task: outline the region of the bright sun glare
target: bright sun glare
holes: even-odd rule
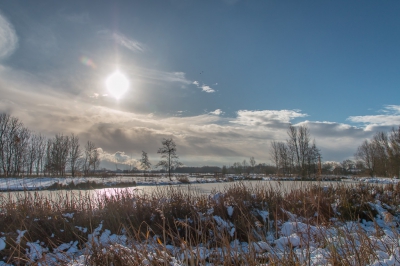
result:
[[[129,86],[129,82],[127,78],[120,72],[117,70],[109,76],[106,81],[106,86],[110,94],[117,99],[121,98],[122,95],[128,90]]]

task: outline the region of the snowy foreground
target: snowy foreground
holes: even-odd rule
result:
[[[336,253],[353,254],[347,258],[343,265],[356,265],[356,255],[360,250],[362,242],[369,241],[371,246],[375,249],[375,254],[370,265],[400,265],[399,231],[398,227],[399,217],[388,217],[388,213],[379,202],[370,205],[378,214],[374,222],[363,221],[359,223],[354,222],[338,223],[333,227],[313,226],[304,223],[305,219],[287,212],[290,220],[279,223],[279,229],[277,237],[271,234],[262,240],[248,243],[235,240],[231,241],[228,248],[207,248],[203,246],[190,246],[185,242],[181,246],[163,245],[157,235],[149,239],[144,243],[138,243],[123,234],[119,235],[113,234],[101,223],[91,232],[86,228],[78,228],[81,232],[89,233],[85,249],[78,249],[78,241],[73,241],[61,244],[51,251],[39,240],[35,242],[26,242],[26,254],[31,262],[39,262],[38,265],[57,265],[61,260],[67,265],[86,265],[87,258],[92,255],[92,246],[101,246],[101,252],[106,253],[110,250],[121,252],[126,256],[134,258],[142,257],[142,265],[188,265],[192,257],[204,261],[214,256],[222,258],[228,254],[235,257],[252,253],[258,258],[269,257],[277,259],[286,257],[292,251],[299,265],[332,265],[328,263],[333,246]],[[235,228],[232,223],[213,214],[213,209],[209,209],[203,216],[203,219],[213,219],[218,225],[218,230],[233,237],[235,233]],[[24,235],[30,233],[25,230],[17,230],[18,236],[16,242],[18,243]],[[232,206],[226,206],[227,215],[231,216],[235,210]],[[0,251],[6,247],[5,237],[1,237],[0,242]],[[74,219],[74,213],[66,213],[62,215],[66,219]],[[260,211],[261,216],[267,219],[268,211]],[[223,261],[219,263],[207,263],[204,265],[221,265]],[[216,194],[213,200],[217,200],[222,194]],[[325,248],[321,246],[321,238],[325,241]],[[259,263],[258,265],[268,265],[268,263]],[[0,265],[7,265],[4,261]],[[135,246],[135,251],[131,248]]]
[[[393,209],[377,200],[368,204],[376,215],[374,221],[351,221],[343,223],[332,218],[330,226],[310,226],[307,218],[297,216],[285,210],[287,220],[274,222],[268,220],[270,210],[255,209],[254,211],[262,218],[264,224],[268,224],[272,228],[276,228],[276,231],[268,229],[268,233],[253,242],[241,242],[235,238],[236,228],[231,221],[215,214],[213,207],[202,213],[198,213],[200,219],[216,223],[217,234],[226,235],[232,240],[222,248],[211,248],[204,245],[192,246],[184,241],[179,245],[164,245],[161,240],[161,236],[155,235],[143,242],[132,239],[128,234],[113,234],[101,223],[93,226],[93,231],[86,227],[75,226],[78,230],[87,235],[88,240],[82,249],[78,247],[78,240],[60,244],[51,248],[47,246],[39,239],[34,242],[26,242],[25,256],[30,260],[30,264],[45,265],[59,265],[61,260],[67,265],[87,265],[87,258],[93,255],[94,248],[101,247],[100,252],[107,253],[111,251],[133,259],[140,258],[143,265],[190,265],[192,260],[208,262],[204,265],[221,265],[225,262],[220,260],[228,255],[232,257],[253,256],[261,262],[264,257],[266,261],[253,265],[268,265],[268,258],[278,260],[290,257],[295,258],[297,265],[331,265],[331,259],[335,254],[347,258],[341,265],[358,265],[357,258],[366,246],[374,250],[374,255],[370,255],[370,265],[400,265],[400,216],[390,214],[387,209]],[[71,182],[67,179],[42,178],[38,179],[15,179],[1,180],[1,187],[17,190],[21,187],[36,189],[40,188],[44,189],[54,182]],[[372,179],[365,178],[357,180],[364,183],[397,183],[397,180],[378,178]],[[13,233],[17,235],[15,242],[18,244],[29,232],[22,228]],[[235,206],[225,205],[226,211],[226,217],[232,217],[238,211]],[[68,222],[75,218],[76,213],[62,213],[63,218]],[[224,193],[220,192],[212,195],[211,200],[217,204]],[[6,249],[6,237],[0,237],[0,252]],[[96,178],[95,180],[106,182],[123,182],[123,178],[115,178],[111,180],[103,180]],[[88,178],[81,178],[73,181],[87,182]],[[42,219],[51,219],[51,217],[40,217],[38,223]],[[6,262],[0,262],[0,265],[7,265]],[[151,184],[143,181],[143,185]],[[190,217],[186,222],[191,223]],[[179,183],[173,180],[172,184]],[[194,183],[195,179],[190,181]]]

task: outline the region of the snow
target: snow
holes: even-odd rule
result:
[[[5,249],[6,247],[6,241],[5,243],[6,239],[5,237],[1,237],[0,240],[0,251]]]
[[[231,216],[232,218],[234,207],[233,206],[227,206],[227,212],[230,218]]]
[[[38,190],[43,190],[55,184],[66,185],[73,183],[76,185],[81,183],[94,182],[98,184],[101,184],[105,187],[111,187],[120,183],[131,183],[136,182],[137,186],[169,185],[178,185],[183,184],[175,177],[173,177],[171,182],[166,176],[151,177],[135,176],[125,176],[102,177],[31,177],[9,178],[4,178],[0,179],[0,191],[15,191]],[[190,176],[186,176],[191,184],[206,183],[211,183],[228,182],[231,178],[231,177],[223,179],[209,178],[201,178]],[[269,180],[267,177],[265,180]]]
[[[18,235],[16,240],[16,244],[19,244],[21,240],[21,239],[27,231],[28,230],[24,230],[20,231],[22,230],[17,230]]]
[[[64,213],[66,214],[62,214],[62,216],[68,218],[72,219],[74,215],[74,213]]]
[[[269,216],[269,212],[267,211],[261,210],[257,210],[258,214],[262,217],[264,223],[266,223]]]
[[[246,254],[252,251],[261,256],[265,256],[266,252],[278,258],[284,257],[291,248],[301,264],[314,265],[328,265],[330,256],[329,245],[336,246],[338,252],[343,251],[343,245],[347,240],[342,237],[343,232],[353,236],[356,241],[347,246],[356,245],[352,248],[357,249],[361,241],[357,240],[357,233],[363,223],[363,229],[372,232],[371,228],[377,225],[369,222],[360,223],[354,222],[347,222],[336,228],[324,227],[317,227],[301,222],[286,221],[280,226],[279,237],[275,239],[262,240],[249,243],[239,242],[236,238],[230,242],[232,257],[240,253]],[[84,264],[87,251],[78,249],[78,241],[73,241],[61,244],[50,253],[48,248],[38,241],[27,243],[26,255],[31,261],[36,261],[42,258],[46,254],[46,260],[60,260],[67,261],[69,265],[80,266]],[[398,231],[394,231],[390,224],[382,224],[381,236],[373,235],[368,236],[370,243],[377,247],[376,254],[370,266],[392,265],[400,266],[400,253]],[[193,255],[203,261],[218,254],[226,254],[227,250],[223,248],[207,248],[203,246],[192,247],[185,244],[181,246],[166,245],[165,249],[169,252],[164,256],[172,256],[169,265],[185,265],[186,261]],[[107,247],[112,246],[129,250],[127,235],[121,235],[113,234],[100,223],[89,235],[86,249],[90,249],[93,244],[102,245],[107,251]],[[147,260],[143,260],[143,265],[150,265],[160,258],[157,254],[164,252],[163,247],[151,238],[144,250]],[[225,231],[232,237],[234,237],[235,226],[230,222],[225,220],[219,216],[215,215],[211,218],[217,222],[219,232]],[[320,247],[315,241],[316,236],[323,234],[328,244],[326,248]],[[0,239],[0,250],[5,248],[5,237]],[[381,206],[378,201],[376,208],[379,209]],[[24,231],[18,231],[22,237]]]
[[[30,249],[26,249],[26,254],[28,258],[32,261],[34,261],[38,259],[41,259],[43,255],[44,254],[48,252],[48,248],[42,247],[40,242],[38,241],[34,242],[27,242],[27,244],[26,244],[29,248]]]

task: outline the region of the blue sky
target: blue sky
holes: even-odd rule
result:
[[[223,165],[255,156],[258,162],[269,162],[268,147],[271,140],[284,141],[288,123],[308,125],[321,150],[324,160],[342,160],[352,157],[358,145],[377,131],[400,125],[399,81],[400,59],[400,1],[258,1],[224,0],[217,1],[172,0],[168,1],[34,1],[3,1],[0,6],[0,111],[17,115],[30,129],[50,135],[61,132],[79,134],[82,141],[90,139],[103,149],[105,159],[122,161],[140,157],[141,150],[147,151],[153,161],[157,160],[156,152],[163,137],[172,137],[176,140],[181,160],[188,165]],[[120,70],[130,81],[130,89],[116,101],[107,90],[105,81],[116,69]]]

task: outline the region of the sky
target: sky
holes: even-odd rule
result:
[[[142,151],[147,152],[153,165],[160,159],[157,151],[163,138],[174,138],[181,162],[188,166],[222,166],[254,156],[258,163],[270,163],[269,147],[272,140],[285,142],[288,125],[307,125],[320,150],[324,161],[341,161],[352,157],[363,140],[371,137],[376,131],[387,131],[400,125],[400,15],[400,1],[275,1],[215,0],[83,1],[30,1],[15,0],[0,2],[0,112],[6,112],[18,118],[30,129],[50,137],[56,134],[78,134],[82,145],[90,139],[102,150],[103,166],[130,164],[140,157]],[[126,79],[129,86],[117,99],[114,95],[120,80],[111,89],[106,80],[117,71]]]

